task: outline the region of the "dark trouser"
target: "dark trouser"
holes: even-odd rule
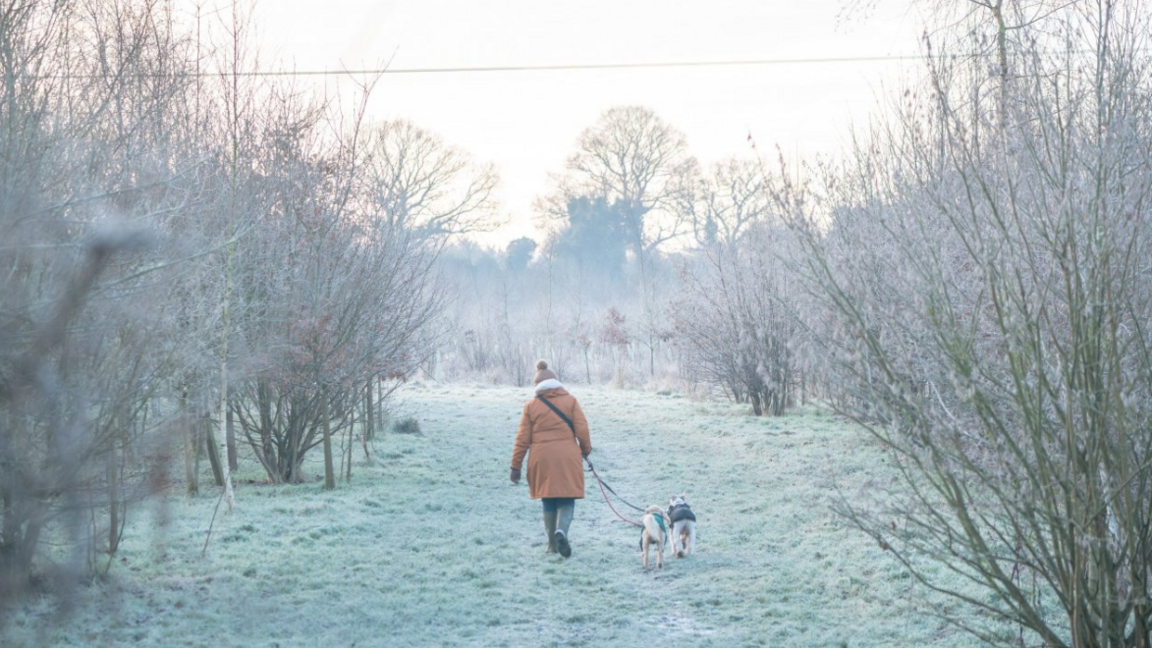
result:
[[[549,547],[548,552],[557,551],[566,559],[571,555],[571,547],[568,537],[569,527],[573,517],[575,498],[542,498],[543,514],[545,525],[549,533]]]
[[[566,507],[573,507],[574,509],[575,498],[542,498],[543,511],[546,513],[556,512],[558,509]]]

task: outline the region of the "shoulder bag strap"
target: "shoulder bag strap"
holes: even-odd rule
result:
[[[577,447],[582,449],[572,421],[558,408],[548,400],[538,394],[536,398],[543,402],[547,406],[568,425],[573,434],[573,438],[577,444]],[[587,463],[589,469],[595,474],[592,464],[588,459],[587,456],[583,456],[584,463]],[[611,487],[604,484],[611,491]]]
[[[572,432],[575,439],[576,435],[574,425],[570,419],[558,408],[547,399],[537,394],[536,398],[543,402],[546,405],[566,423]]]

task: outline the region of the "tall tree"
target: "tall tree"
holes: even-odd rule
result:
[[[377,150],[366,148],[356,121],[346,132],[339,129],[338,116],[319,104],[293,105],[293,95],[278,98],[280,109],[269,122],[258,166],[267,171],[257,184],[270,195],[268,212],[258,214],[258,225],[239,245],[238,255],[246,260],[236,272],[236,285],[249,315],[238,340],[250,352],[246,375],[238,385],[230,408],[247,442],[273,482],[299,482],[306,453],[320,445],[324,450],[326,486],[335,487],[331,438],[352,426],[366,386],[381,379],[402,380],[427,359],[436,340],[432,326],[441,303],[441,289],[429,267],[438,249],[394,219],[386,206],[374,202],[376,186],[367,170]]]
[[[572,199],[586,198],[601,199],[619,213],[622,219],[625,240],[635,255],[639,268],[642,312],[639,323],[642,334],[638,338],[649,350],[649,374],[655,376],[655,352],[667,334],[658,293],[659,283],[653,261],[662,246],[690,232],[699,174],[699,163],[689,154],[686,139],[682,133],[666,123],[647,107],[621,106],[608,109],[595,124],[581,132],[575,152],[567,159],[565,171],[559,178],[556,191],[537,206],[547,216],[564,220],[567,216],[567,206]]]
[[[371,155],[369,182],[372,192],[369,199],[379,206],[381,216],[393,227],[406,230],[423,239],[442,238],[468,233],[490,231],[500,225],[493,194],[500,180],[493,166],[477,164],[464,152],[447,144],[438,136],[406,120],[395,120],[382,123],[375,128],[368,145]]]
[[[505,250],[505,260],[508,271],[514,275],[518,275],[524,272],[527,268],[538,245],[535,240],[527,237],[522,237],[509,242]]]
[[[610,204],[604,197],[574,197],[567,202],[567,225],[554,235],[554,251],[558,258],[566,260],[580,268],[586,275],[603,274],[612,280],[620,280],[626,259],[628,247],[626,210],[621,202]]]
[[[620,208],[628,244],[638,256],[651,254],[662,245],[686,233],[691,210],[686,208],[690,203],[699,173],[697,160],[689,154],[685,136],[660,118],[649,108],[638,106],[622,106],[609,109],[595,123],[581,133],[574,153],[568,158],[564,172],[558,179],[558,191],[540,204],[542,210],[553,217],[566,218],[568,201],[581,198],[601,199]]]
[[[701,181],[694,206],[695,211],[690,221],[693,227],[696,242],[704,247],[721,244],[729,247],[735,245],[745,233],[757,223],[765,221],[772,213],[774,207],[766,174],[758,161],[733,157],[713,165],[711,175]]]

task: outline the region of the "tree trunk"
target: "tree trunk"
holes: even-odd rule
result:
[[[365,455],[365,460],[370,460],[369,441],[375,436],[376,418],[375,406],[373,402],[373,390],[374,378],[368,380],[366,386],[364,402],[365,406],[365,425],[361,433],[360,438]]]
[[[369,379],[366,386],[365,399],[365,425],[362,433],[365,440],[371,440],[375,433],[375,415],[373,401],[373,383],[374,379]]]
[[[761,402],[761,396],[758,390],[752,389],[749,392],[749,396],[753,407],[754,415],[759,416],[763,415],[763,410]]]
[[[106,473],[108,488],[109,522],[108,539],[108,552],[110,556],[115,553],[118,547],[120,520],[120,508],[118,504],[119,496],[119,486],[115,444],[113,443],[106,456]]]
[[[206,446],[207,454],[215,482],[218,487],[225,487],[225,474],[226,464],[222,465],[219,446],[217,444],[215,435],[211,427],[211,422],[207,420],[204,421],[205,429],[204,438],[206,442]]]
[[[6,593],[4,588],[21,589],[26,583],[26,577],[21,566],[17,565],[17,557],[20,553],[22,523],[19,491],[23,491],[21,470],[5,468],[0,474],[0,505],[2,505],[2,517],[0,517],[0,585],[0,597]],[[14,407],[5,412],[0,409],[0,415],[7,414],[8,421],[0,417],[0,465],[19,466],[14,447],[18,432],[16,428],[18,419]],[[10,427],[3,426],[10,421]]]
[[[183,420],[181,427],[183,432],[186,486],[186,493],[189,497],[199,494],[197,467],[198,463],[198,450],[195,442],[196,430],[195,424],[191,422],[188,415],[187,393],[185,389],[181,394],[180,401],[180,409]]]
[[[237,455],[237,443],[235,434],[234,419],[234,415],[226,399],[226,410],[225,414],[226,428],[226,440],[229,471],[236,471],[238,468]]]
[[[349,426],[347,440],[345,456],[346,456],[346,471],[344,477],[346,482],[350,482],[352,475],[352,464],[354,440],[355,430],[355,426]]]
[[[649,349],[650,371],[650,377],[655,378],[654,360],[655,346],[656,342],[654,336],[650,335],[649,338]]]
[[[329,415],[329,406],[326,388],[322,393],[321,399],[323,434],[324,472],[324,490],[334,490],[336,486],[334,472],[331,436],[331,429]]]

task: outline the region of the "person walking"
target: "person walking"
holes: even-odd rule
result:
[[[515,485],[521,478],[521,467],[527,454],[527,481],[531,499],[542,499],[544,525],[548,539],[546,553],[559,553],[566,559],[572,554],[569,531],[574,512],[575,500],[584,498],[584,474],[582,461],[592,450],[588,422],[575,397],[570,394],[544,360],[539,360],[534,378],[534,397],[525,404],[513,448],[510,478]]]

